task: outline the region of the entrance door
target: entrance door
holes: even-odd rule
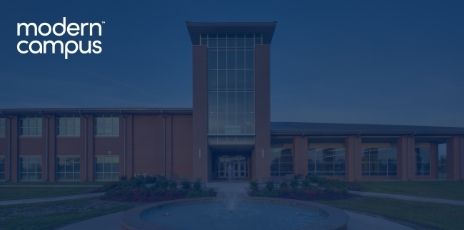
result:
[[[221,156],[217,158],[217,170],[216,175],[218,179],[243,179],[248,178],[248,159],[244,156]]]

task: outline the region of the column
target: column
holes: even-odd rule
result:
[[[294,171],[295,175],[300,175],[304,176],[308,174],[307,167],[308,158],[307,151],[307,138],[303,136],[297,136],[293,138],[294,146]]]
[[[256,45],[255,50],[255,106],[255,130],[256,136],[255,140],[254,165],[252,165],[253,172],[253,180],[266,180],[270,177],[271,151],[270,103],[270,47],[267,43],[262,45]]]
[[[448,176],[447,174],[448,179],[453,180],[458,180],[462,178],[461,176],[463,169],[460,167],[463,167],[462,162],[462,157],[464,150],[461,143],[462,141],[462,137],[460,136],[454,136],[449,139],[447,146],[447,168]]]
[[[398,151],[397,158],[398,166],[397,164],[398,175],[401,180],[410,180],[415,178],[416,170],[415,146],[415,140],[414,136],[408,135],[404,135],[399,138],[398,143]]]
[[[127,132],[126,133],[126,141],[125,147],[126,155],[126,177],[128,178],[132,178],[134,174],[134,169],[133,164],[134,160],[133,143],[134,143],[133,138],[133,125],[134,115],[128,115],[126,118],[126,127]]]
[[[348,181],[359,181],[361,178],[361,155],[362,147],[361,145],[362,141],[360,136],[349,136],[345,139],[346,151],[346,156],[345,160],[346,164],[346,172]]]
[[[56,171],[55,173],[56,167],[56,116],[52,115],[47,118],[48,120],[48,132],[44,135],[48,135],[46,140],[48,140],[46,144],[48,147],[48,179],[51,183],[55,181]]]
[[[86,162],[87,171],[86,169],[87,177],[87,181],[90,182],[94,181],[94,168],[95,164],[94,149],[94,117],[90,115],[86,116],[87,123],[86,136],[87,146],[86,153]]]
[[[19,153],[18,146],[18,135],[19,137],[18,128],[18,118],[17,116],[13,116],[10,120],[11,128],[10,127],[11,148],[11,157],[10,161],[11,169],[11,181],[16,183],[19,179],[19,165],[18,158],[19,160],[18,151]]]
[[[208,164],[207,164],[209,155],[208,150],[207,133],[208,135],[208,105],[207,58],[207,50],[206,46],[194,45],[193,48],[193,149],[192,154],[193,172],[192,179],[200,179],[205,183],[208,179]]]

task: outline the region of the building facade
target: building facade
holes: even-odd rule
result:
[[[193,109],[118,108],[34,109],[0,109],[0,181],[23,182],[74,182],[113,181],[124,177],[128,178],[138,175],[161,175],[176,179],[199,179],[206,181],[230,179],[263,181],[296,175],[316,175],[353,181],[374,180],[426,180],[445,179],[464,180],[464,128],[409,126],[278,122],[270,122],[270,47],[276,22],[246,23],[218,23],[186,22],[192,44],[193,58]]]

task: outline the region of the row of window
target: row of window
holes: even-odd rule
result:
[[[80,168],[80,157],[71,155],[61,155],[56,158],[56,181],[78,182],[80,179],[81,166]],[[104,156],[95,156],[95,181],[115,181],[119,179],[119,156],[112,156],[104,155]],[[28,155],[26,156],[20,156],[19,161],[19,181],[40,181],[42,178],[43,169],[42,168],[42,156]],[[0,180],[5,180],[5,162],[4,158],[0,157]]]
[[[326,176],[344,176],[346,171],[345,160],[346,151],[343,144],[331,144],[330,147],[318,146],[317,144],[308,150],[308,156],[307,167],[309,175]],[[397,176],[397,153],[395,144],[391,144],[380,147],[375,147],[371,146],[365,147],[361,154],[361,172],[363,176]],[[271,176],[282,176],[289,175],[294,173],[294,169],[293,151],[291,146],[291,142],[284,144],[280,144],[272,147]],[[431,159],[430,152],[431,146],[428,144],[418,144],[415,149],[416,161],[416,176],[426,176],[431,174]],[[440,148],[447,144],[440,144],[438,150],[440,156],[441,152],[446,152],[446,147],[441,151]],[[438,165],[438,171],[440,171],[440,165]]]
[[[76,137],[80,136],[81,130],[81,119],[78,117],[58,117],[57,120],[57,135],[63,137]],[[95,117],[95,136],[119,136],[119,125],[120,127],[119,117]],[[21,136],[42,136],[42,117],[24,117],[19,119],[19,132]],[[6,118],[0,118],[0,137],[5,137],[6,131]]]
[[[200,41],[201,45],[205,45],[209,48],[226,48],[230,49],[247,47],[245,48],[253,48],[259,44],[263,44],[263,33],[249,33],[245,34],[237,33],[239,34],[212,33],[207,34],[200,34]]]

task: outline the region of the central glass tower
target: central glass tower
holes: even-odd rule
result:
[[[186,22],[192,42],[193,48],[193,127],[194,136],[193,151],[194,172],[197,177],[204,180],[229,178],[238,179],[254,178],[267,173],[264,165],[268,164],[270,133],[269,72],[269,48],[276,22]]]

